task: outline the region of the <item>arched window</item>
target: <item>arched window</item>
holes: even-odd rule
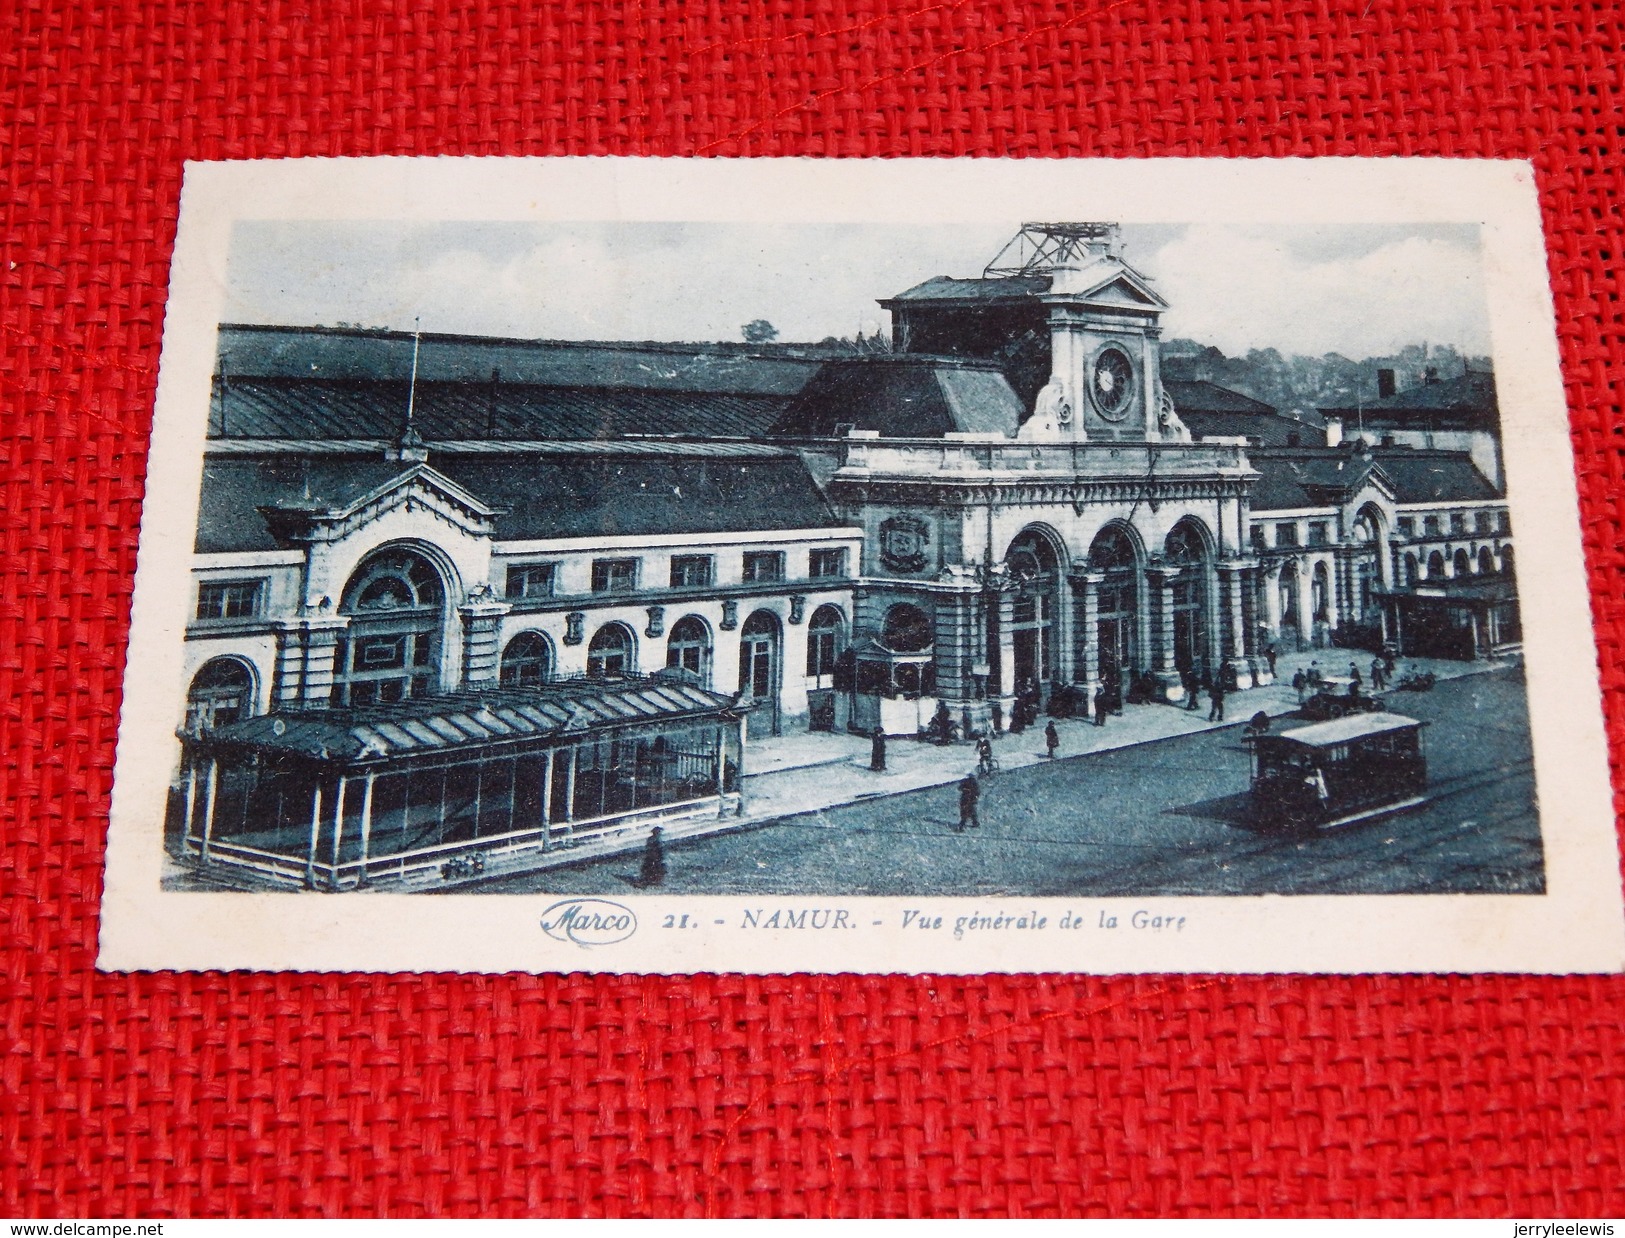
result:
[[[1414,552],[1406,553],[1404,560],[1405,584],[1415,584],[1420,577],[1420,564],[1417,556]]]
[[[1369,505],[1361,509],[1353,524],[1352,533],[1358,549],[1351,563],[1356,618],[1374,622],[1375,590],[1380,583],[1381,566],[1379,561],[1381,532],[1380,515],[1376,508]]]
[[[634,653],[634,639],[626,627],[617,623],[603,625],[595,634],[588,647],[588,675],[595,678],[617,678],[626,676],[635,670]]]
[[[1512,574],[1514,566],[1514,551],[1512,545],[1506,545],[1501,549],[1500,562],[1500,569],[1503,574]]]
[[[382,550],[366,558],[347,582],[341,599],[340,612],[353,617],[350,627],[335,648],[334,705],[368,705],[399,700],[431,692],[439,675],[441,633],[444,621],[445,590],[439,574],[423,555],[398,547]]]
[[[806,673],[810,679],[833,675],[844,644],[845,619],[840,609],[832,605],[823,605],[816,610],[809,621]]]
[[[1110,699],[1117,701],[1125,680],[1135,674],[1139,665],[1137,653],[1138,637],[1139,561],[1134,541],[1123,525],[1114,524],[1104,527],[1091,543],[1088,559],[1091,569],[1104,573],[1105,579],[1098,587],[1098,616],[1096,636],[1101,677]]]
[[[1428,556],[1427,563],[1427,579],[1434,580],[1442,578],[1445,573],[1445,561],[1441,552],[1435,551]]]
[[[1019,585],[1011,608],[1010,640],[1014,656],[1014,686],[1019,692],[1023,685],[1046,685],[1054,681],[1056,666],[1054,631],[1061,605],[1061,577],[1059,557],[1049,537],[1037,530],[1029,529],[1016,538],[1005,558],[1012,577]]]
[[[552,673],[552,651],[546,636],[537,631],[526,631],[515,636],[507,645],[502,654],[499,680],[504,687],[526,688],[540,686],[548,681]]]
[[[253,676],[248,666],[237,658],[221,657],[207,662],[192,680],[187,701],[186,730],[195,733],[235,722],[252,715],[254,711]]]
[[[1478,573],[1486,575],[1493,574],[1495,570],[1495,564],[1493,552],[1489,547],[1482,547],[1478,556]]]
[[[741,624],[739,652],[739,689],[744,698],[755,703],[760,708],[772,734],[778,734],[780,725],[781,629],[779,618],[772,611],[756,610]]]
[[[883,619],[881,641],[886,648],[897,653],[921,652],[931,647],[934,640],[933,626],[929,617],[921,608],[908,604],[897,604],[888,609]]]
[[[667,667],[682,668],[697,676],[702,684],[709,684],[711,676],[712,652],[711,635],[705,623],[699,617],[690,615],[679,620],[671,629],[668,641],[666,663]]]
[[[1453,556],[1453,574],[1457,577],[1463,577],[1469,575],[1471,571],[1471,563],[1469,555],[1466,549],[1457,549]]]
[[[1208,587],[1207,541],[1194,521],[1185,519],[1174,526],[1165,541],[1164,554],[1169,563],[1182,569],[1173,579],[1172,598],[1172,633],[1176,669],[1201,674],[1209,670],[1207,613]]]

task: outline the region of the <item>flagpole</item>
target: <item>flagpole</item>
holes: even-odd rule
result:
[[[413,430],[413,426],[415,410],[415,388],[418,371],[421,331],[420,330],[420,318],[414,318],[414,344],[406,421],[406,434],[410,435]]]

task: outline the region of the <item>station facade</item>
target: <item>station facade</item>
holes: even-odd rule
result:
[[[198,529],[187,653],[185,730],[195,733],[275,710],[368,708],[443,693],[686,672],[700,688],[740,699],[752,736],[810,727],[914,731],[942,705],[973,727],[1010,720],[1018,700],[1182,700],[1191,681],[1221,677],[1239,691],[1270,680],[1270,648],[1405,639],[1400,619],[1448,588],[1496,598],[1495,633],[1470,643],[1480,656],[1516,645],[1511,533],[1504,497],[1465,452],[1336,440],[1237,396],[1222,434],[1193,433],[1160,369],[1163,298],[1125,258],[1113,224],[1029,225],[1018,257],[969,279],[939,277],[881,303],[893,314],[892,353],[854,357],[791,349],[543,344],[448,337],[414,337],[383,332],[224,327]]]

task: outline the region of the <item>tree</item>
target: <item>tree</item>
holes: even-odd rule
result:
[[[748,343],[767,343],[776,339],[779,333],[772,323],[764,319],[758,319],[745,324],[741,329],[744,340]]]

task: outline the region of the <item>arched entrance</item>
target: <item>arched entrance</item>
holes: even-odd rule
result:
[[[845,616],[838,606],[826,604],[817,608],[809,620],[807,632],[806,679],[808,697],[809,729],[817,731],[833,731],[837,724],[838,709],[836,688],[841,658],[846,651]]]
[[[1108,525],[1093,539],[1088,556],[1089,569],[1105,576],[1097,591],[1096,637],[1100,678],[1114,707],[1120,705],[1125,681],[1135,675],[1139,666],[1138,629],[1140,562],[1136,544],[1122,525]]]
[[[1182,673],[1191,672],[1202,678],[1214,669],[1209,665],[1208,626],[1208,557],[1206,539],[1194,521],[1182,520],[1169,532],[1163,551],[1168,563],[1181,569],[1173,579],[1171,613],[1168,618],[1172,626],[1174,667]]]
[[[1381,588],[1381,555],[1382,527],[1380,514],[1375,507],[1368,505],[1361,509],[1351,527],[1355,551],[1352,563],[1353,602],[1356,622],[1373,623],[1378,620],[1376,591]]]
[[[219,657],[206,662],[193,679],[188,692],[185,728],[189,733],[197,734],[221,725],[226,725],[254,715],[254,676],[249,666],[236,657]]]
[[[780,735],[781,630],[778,617],[768,610],[757,610],[748,617],[741,628],[739,663],[739,685],[743,701],[757,705],[768,720],[771,735]]]
[[[1035,686],[1046,697],[1057,676],[1057,630],[1061,599],[1061,567],[1059,557],[1049,537],[1031,528],[1018,536],[1012,543],[1005,560],[1012,577],[1020,585],[1013,598],[1010,640],[1014,660],[1012,689],[1019,695]]]
[[[703,686],[709,687],[711,680],[712,656],[712,643],[710,631],[705,622],[697,616],[688,615],[672,627],[668,640],[666,666],[673,668],[681,668],[694,674]]]
[[[553,662],[552,649],[545,635],[534,630],[518,633],[503,650],[500,665],[500,682],[503,687],[526,688],[542,686],[551,678]]]
[[[1311,581],[1311,605],[1316,647],[1328,644],[1330,634],[1332,598],[1330,570],[1325,560],[1315,563]]]
[[[1303,629],[1301,608],[1300,567],[1296,559],[1286,561],[1281,567],[1278,586],[1280,617],[1280,638],[1287,643],[1289,648],[1296,648],[1301,644]]]
[[[350,627],[337,643],[332,701],[335,706],[360,706],[396,701],[432,692],[440,676],[446,593],[440,574],[423,554],[401,547],[389,547],[367,557],[353,573],[342,594],[340,612],[351,617]]]

